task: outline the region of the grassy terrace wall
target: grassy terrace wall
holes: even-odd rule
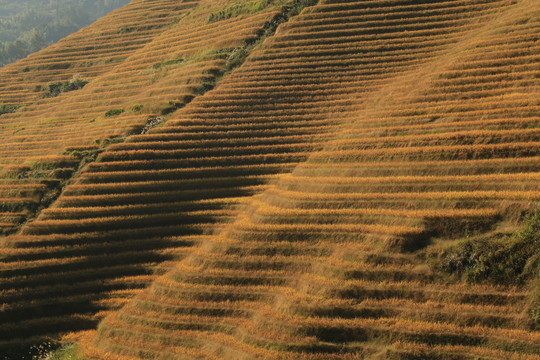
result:
[[[454,244],[456,239],[501,238],[519,229],[522,214],[537,206],[540,195],[538,32],[540,15],[539,3],[531,0],[369,1],[323,0],[295,15],[307,2],[265,2],[264,6],[202,0],[172,26],[113,69],[79,90],[46,101],[62,101],[64,118],[79,111],[83,98],[90,114],[103,114],[103,122],[125,142],[105,141],[90,130],[90,139],[101,143],[71,151],[99,150],[99,155],[75,176],[55,202],[18,233],[4,238],[1,274],[0,350],[8,351],[74,331],[68,338],[79,343],[80,355],[92,359],[274,358],[279,359],[540,359],[540,334],[534,328],[530,285],[468,284],[429,265],[428,258]],[[262,43],[258,43],[275,20],[291,17]],[[215,82],[238,59],[245,60],[242,66]],[[41,152],[54,145],[30,148],[21,143],[21,150]],[[63,134],[69,140],[78,129]],[[128,135],[136,123],[137,134]]]

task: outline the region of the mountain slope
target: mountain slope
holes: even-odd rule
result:
[[[16,135],[7,130],[4,134],[9,147],[1,156],[9,171],[5,172],[5,191],[11,198],[2,199],[1,205],[5,208],[4,217],[32,216],[32,212],[47,204],[65,182],[61,177],[69,179],[75,169],[83,167],[107,147],[122,140],[128,133],[143,133],[165,121],[169,113],[184,105],[213,86],[218,77],[234,68],[244,60],[234,54],[245,51],[268,32],[288,14],[298,10],[298,5],[283,7],[288,2],[276,2],[253,9],[242,16],[221,20],[218,27],[208,20],[213,13],[225,8],[228,2],[204,1],[185,3],[183,17],[167,30],[136,51],[121,64],[94,79],[81,90],[68,92],[50,100],[39,101],[16,113],[2,117],[6,130],[16,125],[14,118],[25,126]],[[93,237],[89,247],[71,246],[55,236],[46,241],[40,241],[28,235],[41,233],[39,221],[36,228],[23,230],[22,234],[6,238],[2,243],[2,292],[3,314],[2,346],[9,349],[19,342],[28,343],[38,341],[45,335],[69,329],[91,326],[97,312],[116,305],[103,299],[116,291],[124,298],[151,279],[152,268],[171,254],[142,254],[143,264],[137,255],[122,266],[109,266],[101,260],[102,254],[114,252],[117,246],[107,242],[98,245]],[[143,275],[140,280],[113,280],[126,274]],[[163,238],[158,244],[147,241],[151,248],[160,248],[169,242]],[[112,108],[126,110],[109,116],[104,111]],[[36,204],[22,209],[16,205],[26,201]],[[129,258],[129,252],[115,256],[116,261]],[[43,121],[43,113],[53,117],[48,121]],[[67,290],[61,290],[66,281],[69,285]],[[69,286],[77,288],[75,294],[69,290]],[[65,302],[57,300],[59,295],[66,298]],[[184,234],[185,230],[177,227],[176,231]],[[93,272],[89,269],[94,265],[99,269]],[[25,164],[31,160],[36,163],[31,166]],[[191,13],[185,10],[197,6]],[[19,175],[13,176],[13,167]],[[103,283],[112,278],[112,284]],[[161,5],[167,11],[166,2]],[[95,24],[98,32],[101,25]]]
[[[539,201],[538,162],[538,2],[525,0],[386,1],[321,1],[294,17],[293,7],[311,4],[299,2],[251,15],[242,5],[201,1],[193,11],[145,47],[158,53],[176,37],[199,28],[205,41],[186,34],[185,43],[177,39],[178,53],[194,51],[202,64],[224,32],[223,58],[215,69],[227,69],[232,59],[251,53],[243,65],[217,82],[217,88],[199,96],[172,87],[164,101],[177,94],[196,97],[159,127],[150,126],[116,144],[106,144],[95,161],[81,169],[50,208],[4,241],[2,310],[4,349],[71,331],[94,328],[96,319],[106,316],[97,330],[73,335],[88,358],[303,358],[307,359],[356,358],[516,358],[539,359],[538,336],[525,309],[530,294],[526,286],[468,285],[427,265],[427,255],[460,239],[478,236],[499,237],[516,230],[521,213],[532,208]],[[126,79],[137,79],[143,68],[169,66],[174,56],[148,61],[143,51],[75,93],[115,87],[124,105],[139,101],[159,105],[161,99],[146,82],[120,82],[124,69],[140,62],[139,72],[130,72]],[[278,16],[292,17],[261,45],[252,49],[250,36],[260,37]],[[64,116],[76,106],[78,94],[65,94]],[[238,34],[238,42],[229,43],[230,33]],[[104,98],[96,97],[94,106],[101,106]],[[126,126],[111,122],[111,130]],[[165,101],[158,111],[169,111]]]
[[[251,201],[229,226],[204,242],[202,246],[123,308],[103,320],[94,343],[86,343],[86,353],[93,358],[107,358],[113,354],[136,358],[354,358],[375,356],[396,359],[425,358],[523,358],[538,359],[540,334],[527,330],[527,315],[522,312],[528,301],[525,289],[488,285],[465,286],[433,272],[414,254],[399,252],[424,247],[429,236],[446,240],[481,232],[500,220],[511,221],[540,197],[538,178],[538,96],[537,65],[530,59],[538,56],[536,32],[538,6],[530,13],[532,2],[523,2],[489,20],[432,60],[372,92],[359,110],[341,123],[348,125],[318,151]],[[484,72],[488,65],[489,76],[479,78],[474,72]],[[314,7],[313,14],[326,8]]]

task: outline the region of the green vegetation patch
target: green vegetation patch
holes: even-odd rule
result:
[[[60,348],[47,354],[43,359],[52,360],[75,360],[82,359],[80,352],[75,344],[67,344]]]
[[[144,105],[140,104],[136,104],[132,106],[131,109],[134,112],[139,112],[143,109]]]
[[[246,14],[253,14],[263,10],[271,4],[274,0],[261,0],[257,1],[248,1],[248,2],[230,6],[224,9],[211,13],[208,20],[208,23],[212,23]]]
[[[154,25],[149,25],[131,26],[127,26],[125,25],[120,28],[118,32],[120,34],[127,34],[133,32],[142,32],[149,31],[154,29],[158,29],[163,27],[163,24],[152,24]]]
[[[520,286],[530,283],[531,287],[531,293],[529,303],[529,313],[533,328],[540,329],[540,209],[534,209],[525,219],[521,230],[511,235],[504,235],[489,237],[470,238],[457,242],[456,244],[432,254],[431,265],[436,270],[460,276],[463,280],[469,283],[487,283]]]
[[[105,117],[112,117],[117,116],[121,114],[125,111],[123,108],[117,108],[119,109],[114,109],[110,110],[105,113]]]
[[[192,96],[186,96],[183,101],[169,101],[169,105],[164,108],[161,110],[162,115],[166,115],[170,114],[183,107],[188,103],[195,97],[191,95]]]
[[[169,24],[169,28],[171,28],[178,24],[181,20],[191,14],[191,10],[177,17]]]
[[[512,284],[521,284],[526,280],[538,275],[540,268],[540,210],[537,210],[527,217],[521,230],[511,236],[504,236],[496,238],[472,238],[463,240],[441,252],[436,267],[446,272],[460,275],[468,282],[474,283],[485,282]]]
[[[158,63],[154,64],[153,67],[155,69],[159,69],[163,67],[178,64],[184,61],[184,59],[180,58],[174,58]]]
[[[68,92],[78,90],[84,87],[88,82],[88,81],[78,77],[74,77],[72,80],[63,82],[56,82],[49,84],[43,96],[45,98],[52,98],[57,96],[64,92]]]
[[[2,103],[0,103],[0,115],[6,114],[8,113],[12,113],[18,110],[21,106],[19,105],[6,105]]]
[[[195,91],[196,93],[201,95],[208,91],[212,90],[215,86],[216,85],[216,81],[215,78],[209,78],[205,80],[195,89]]]

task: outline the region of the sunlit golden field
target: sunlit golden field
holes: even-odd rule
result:
[[[54,45],[0,70],[0,103],[21,107],[0,117],[0,249],[0,359],[205,359],[540,359],[540,2],[533,0],[199,0],[195,1],[136,0]],[[79,80],[88,82],[79,89],[44,97],[51,83]]]

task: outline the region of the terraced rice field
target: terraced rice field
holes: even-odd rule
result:
[[[0,150],[0,197],[4,199],[0,210],[9,214],[0,225],[0,232],[9,233],[17,229],[24,219],[31,219],[37,209],[47,207],[57,195],[65,180],[109,145],[121,141],[130,134],[139,134],[163,122],[168,113],[184,105],[213,85],[215,78],[227,67],[227,56],[246,42],[257,38],[257,33],[279,13],[279,8],[273,7],[247,17],[223,21],[218,28],[206,22],[209,13],[224,6],[226,1],[204,2],[196,13],[190,11],[199,2],[187,1],[165,1],[161,2],[136,1],[55,45],[13,65],[3,68],[0,77],[6,80],[5,84],[0,83],[0,102],[7,104],[26,105],[22,95],[27,87],[47,87],[41,83],[42,73],[47,76],[45,82],[50,84],[68,80],[75,75],[89,82],[82,90],[61,93],[58,97],[35,99],[40,93],[31,92],[34,102],[21,108],[16,113],[2,115],[0,138],[5,147]],[[8,91],[14,80],[21,87],[20,98],[12,101],[2,90]],[[58,64],[65,62],[69,68],[56,73],[46,69],[45,63],[52,59]],[[89,54],[108,65],[84,67],[89,58]],[[16,74],[28,74],[30,79],[28,84],[13,78]],[[110,60],[111,53],[122,55],[117,62]],[[100,44],[100,50],[88,45],[89,40]],[[135,47],[128,46],[131,39],[139,45]],[[101,73],[86,73],[85,68]],[[24,181],[25,192],[18,190]]]
[[[440,1],[384,0],[324,0],[302,3],[304,10],[298,15],[293,9],[302,2],[269,5],[251,13],[232,1],[186,2],[180,19],[118,65],[93,79],[83,89],[46,101],[42,100],[0,120],[4,125],[19,120],[32,128],[32,111],[48,115],[53,104],[66,127],[36,128],[15,142],[12,166],[21,166],[32,153],[40,162],[46,152],[52,164],[33,169],[66,171],[70,181],[55,201],[16,233],[2,239],[0,311],[0,350],[7,352],[61,336],[77,342],[81,357],[92,359],[362,359],[540,359],[540,336],[529,313],[531,287],[488,283],[470,284],[430,267],[429,254],[461,239],[504,235],[518,230],[521,215],[537,206],[540,199],[540,79],[539,56],[540,2],[529,0],[462,0]],[[33,180],[5,178],[1,214],[5,228],[27,216],[16,203],[43,202]],[[142,103],[141,115],[130,109],[112,119],[102,116],[103,129],[83,122],[113,108],[126,108]],[[230,63],[242,50],[250,54],[238,69],[227,73]],[[221,9],[240,11],[238,16],[207,22]],[[86,164],[73,151],[95,151]],[[148,68],[158,71],[168,70],[149,83]],[[272,22],[285,20],[274,33],[267,34]],[[210,79],[218,84],[213,90],[199,87]],[[84,107],[91,108],[84,116],[76,115]]]

